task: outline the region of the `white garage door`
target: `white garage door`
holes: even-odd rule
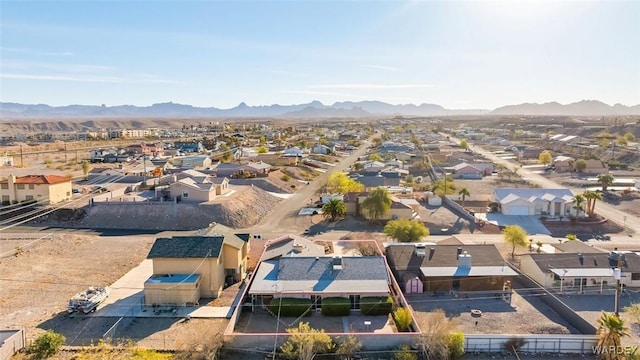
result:
[[[529,210],[528,206],[510,206],[508,210],[508,215],[529,215]]]

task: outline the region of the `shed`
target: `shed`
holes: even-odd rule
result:
[[[417,293],[423,293],[423,289],[424,285],[422,281],[415,273],[408,272],[404,274],[403,279],[406,294]]]
[[[177,305],[197,305],[200,298],[200,275],[196,274],[167,274],[163,275],[155,275],[149,278],[144,284],[144,297],[146,306],[174,304]]]

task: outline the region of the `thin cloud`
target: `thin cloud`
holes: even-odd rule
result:
[[[309,88],[318,89],[374,89],[372,90],[381,89],[401,89],[424,88],[430,88],[435,86],[432,84],[378,84],[356,83],[344,83],[342,84],[318,84],[309,86]]]
[[[401,70],[400,69],[396,67],[380,65],[370,64],[364,64],[363,67],[372,69],[389,71],[393,72],[397,72]]]
[[[42,56],[73,56],[74,53],[67,51],[59,51],[61,52],[53,51],[43,51],[31,49],[22,48],[0,47],[0,51],[3,51],[24,54]]]
[[[357,95],[337,92],[324,91],[302,90],[289,90],[285,91],[281,91],[281,93],[290,94],[307,95],[328,96],[352,97],[354,97]]]
[[[103,83],[152,83],[175,84],[180,84],[181,82],[170,80],[156,78],[136,79],[111,76],[94,76],[62,75],[40,74],[5,73],[0,73],[0,78],[10,79],[27,80],[50,81],[84,82]]]

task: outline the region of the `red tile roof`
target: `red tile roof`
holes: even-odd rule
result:
[[[69,178],[64,176],[52,175],[28,175],[21,177],[17,177],[15,181],[16,184],[56,184],[65,182],[69,182],[72,180]],[[8,183],[8,180],[5,180],[0,183]]]

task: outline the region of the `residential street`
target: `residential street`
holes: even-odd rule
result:
[[[249,229],[252,233],[272,233],[274,234],[295,233],[301,230],[294,229],[299,222],[298,215],[299,210],[305,205],[316,200],[316,192],[326,184],[328,178],[332,173],[345,170],[357,160],[357,158],[364,155],[369,147],[373,138],[381,134],[376,133],[367,140],[363,141],[362,145],[348,156],[344,158],[332,168],[319,176],[312,181],[306,187],[280,202],[277,208],[275,208],[264,217],[260,224]]]

